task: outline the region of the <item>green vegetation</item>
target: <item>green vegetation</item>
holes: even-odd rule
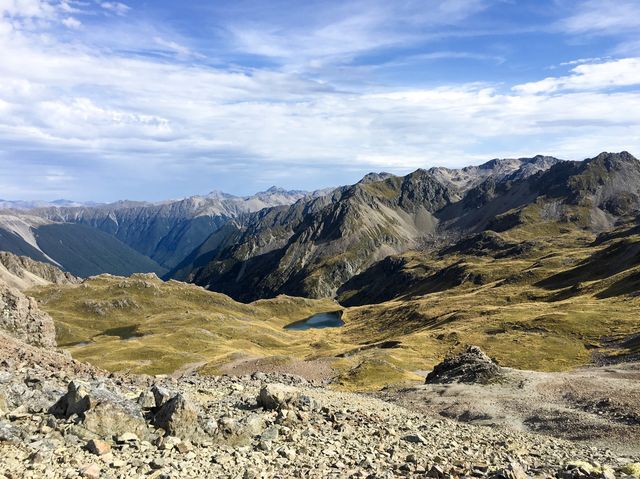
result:
[[[574,224],[546,220],[532,207],[521,224],[504,232],[481,235],[444,252],[411,252],[386,260],[343,292],[341,298],[366,299],[370,291],[379,303],[348,307],[343,312],[344,327],[290,332],[282,327],[316,313],[341,309],[333,300],[311,300],[284,296],[243,305],[224,295],[175,281],[163,282],[147,274],[125,278],[102,275],[79,285],[42,287],[32,292],[56,321],[59,344],[78,358],[111,370],[128,370],[152,374],[166,373],[195,364],[201,373],[217,373],[229,364],[254,358],[281,365],[292,361],[331,358],[336,374],[333,386],[343,389],[377,389],[386,385],[421,380],[415,372],[428,370],[445,356],[470,344],[477,344],[506,366],[547,371],[564,370],[590,363],[593,352],[618,355],[637,352],[640,298],[637,294],[640,275],[640,230],[624,226],[596,241],[596,235]]]
[[[109,370],[127,370],[151,374],[170,373],[178,368],[195,363],[223,364],[228,355],[238,351],[257,356],[267,356],[280,354],[303,355],[308,346],[307,339],[315,333],[301,335],[284,331],[282,326],[320,312],[334,311],[340,307],[330,300],[309,300],[282,296],[271,300],[262,300],[249,305],[236,302],[224,295],[207,291],[200,287],[174,281],[163,282],[152,275],[134,275],[129,278],[102,275],[70,287],[49,286],[30,292],[39,300],[45,310],[50,313],[56,322],[58,345],[67,349],[78,359],[87,361]]]

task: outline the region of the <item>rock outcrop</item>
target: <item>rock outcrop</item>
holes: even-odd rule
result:
[[[472,384],[477,383],[484,384],[489,383],[497,379],[501,376],[501,369],[499,365],[482,351],[478,346],[469,346],[461,353],[455,356],[447,358],[436,366],[426,377],[426,384],[451,383],[459,382]]]
[[[103,439],[110,439],[123,434],[132,433],[141,438],[148,437],[148,431],[146,422],[140,409],[135,402],[126,400],[106,388],[98,387],[91,387],[87,382],[73,381],[68,384],[67,393],[60,398],[48,411],[55,416],[67,419],[76,416],[80,418],[82,428],[91,435],[95,435]]]
[[[55,334],[55,328],[53,320],[48,314],[40,310],[35,299],[26,296],[18,290],[7,285],[0,281],[0,329],[14,337],[22,340],[31,345],[52,348],[56,347]]]
[[[21,290],[44,284],[74,284],[80,282],[80,279],[67,272],[62,271],[61,269],[51,264],[38,261],[26,256],[19,256],[6,251],[0,251],[0,279],[5,281],[8,285]]]

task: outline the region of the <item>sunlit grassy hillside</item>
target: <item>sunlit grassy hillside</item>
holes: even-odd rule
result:
[[[315,313],[342,309],[335,301],[284,297],[241,304],[222,294],[209,292],[197,286],[140,275],[129,278],[102,276],[87,280],[82,285],[48,286],[31,292],[56,321],[59,343],[76,357],[108,369],[152,373],[169,373],[187,365],[196,365],[202,373],[217,373],[223,365],[247,358],[266,358],[283,364],[290,360],[329,358],[335,371],[334,386],[349,389],[369,389],[420,378],[415,373],[429,369],[447,354],[468,344],[479,345],[506,366],[542,370],[563,370],[590,363],[594,354],[624,354],[638,347],[634,338],[640,331],[640,235],[635,227],[627,227],[599,237],[578,227],[547,224],[536,227],[533,219],[504,233],[483,234],[446,250],[428,253],[414,252],[398,256],[383,274],[374,269],[354,282],[354,290],[344,292],[344,298],[365,298],[369,291],[376,298],[391,297],[376,303],[344,308],[345,327],[318,330],[288,331],[282,327]]]

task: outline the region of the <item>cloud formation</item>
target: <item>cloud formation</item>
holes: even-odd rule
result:
[[[219,30],[222,38],[214,50],[233,59],[223,64],[201,49],[202,39],[189,39],[164,27],[129,51],[95,36],[97,18],[110,18],[107,29],[124,29],[121,37],[136,38],[121,16],[132,22],[138,9],[120,3],[48,2],[41,0],[0,0],[0,140],[4,147],[0,157],[1,187],[5,196],[48,199],[65,196],[81,200],[114,200],[122,197],[155,199],[221,189],[244,194],[275,182],[291,187],[310,188],[350,182],[370,170],[392,170],[399,173],[431,165],[463,166],[496,156],[519,156],[546,153],[576,159],[605,150],[640,150],[640,57],[600,59],[610,52],[596,52],[595,60],[566,59],[557,75],[545,78],[541,74],[525,81],[475,80],[472,69],[464,81],[431,80],[431,66],[412,72],[412,80],[370,81],[376,67],[393,74],[399,66],[447,61],[509,64],[509,50],[464,51],[461,45],[431,45],[428,40],[463,26],[490,7],[490,2],[473,0],[433,1],[430,11],[419,12],[420,2],[403,2],[404,7],[385,8],[383,2],[346,2],[338,12],[320,9],[309,25],[295,26],[270,20],[238,22],[235,14]],[[582,35],[578,13],[566,23]]]

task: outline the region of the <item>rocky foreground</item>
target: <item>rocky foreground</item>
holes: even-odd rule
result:
[[[190,375],[179,379],[108,374],[55,351],[32,346],[0,334],[0,438],[0,478],[111,478],[144,477],[154,478],[211,477],[248,478],[295,477],[376,478],[399,477],[486,477],[522,479],[528,476],[571,478],[594,477],[611,479],[639,472],[638,457],[620,457],[610,450],[594,448],[545,436],[530,435],[434,419],[368,396],[331,391],[293,376],[256,374],[242,377],[205,377]]]

